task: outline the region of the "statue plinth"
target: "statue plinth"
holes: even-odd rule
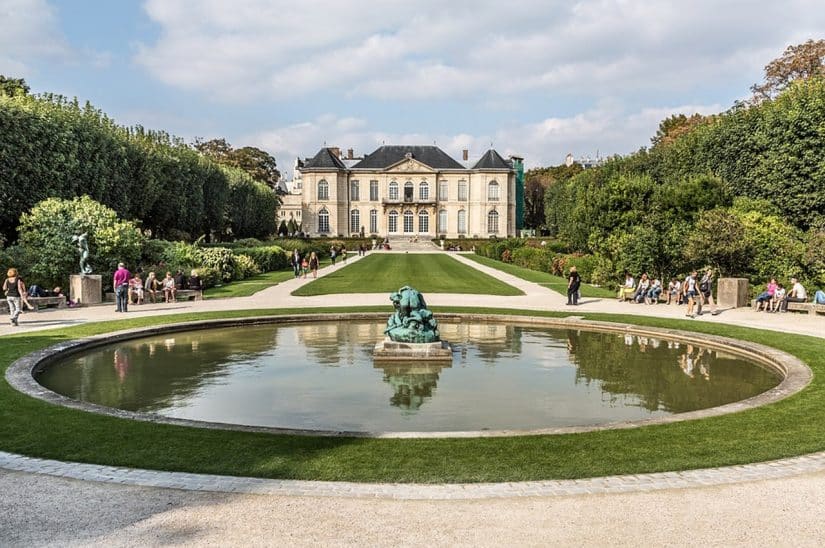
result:
[[[373,355],[376,360],[411,361],[452,360],[452,351],[450,345],[445,341],[441,341],[437,322],[431,311],[427,309],[423,296],[420,292],[408,286],[404,286],[389,296],[395,311],[388,320],[384,333],[387,338],[377,344]]]
[[[70,275],[69,280],[70,299],[82,305],[87,305],[100,304],[102,301],[102,275]]]
[[[431,342],[427,343],[414,343],[393,341],[388,337],[376,344],[373,355],[375,360],[386,361],[452,361],[452,350],[448,342],[444,341]]]

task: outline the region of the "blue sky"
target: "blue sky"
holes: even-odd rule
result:
[[[324,144],[369,152],[381,144],[437,144],[456,157],[464,147],[477,157],[492,143],[499,152],[524,154],[528,166],[559,164],[569,151],[576,156],[630,152],[648,143],[660,120],[673,113],[717,112],[748,95],[748,86],[760,80],[763,66],[790,45],[823,37],[825,22],[821,1],[793,0],[787,2],[611,0],[565,2],[530,0],[508,2],[365,1],[167,0],[126,1],[0,0],[0,74],[26,78],[34,92],[54,92],[90,101],[121,123],[164,129],[187,139],[225,137],[235,146],[256,145],[275,155],[281,167],[290,167],[295,156],[312,156]]]

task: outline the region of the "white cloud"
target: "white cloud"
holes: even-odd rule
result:
[[[797,0],[751,4],[697,0],[689,2],[638,0],[582,0],[576,3],[529,1],[509,2],[438,2],[434,0],[376,2],[353,0],[345,3],[314,0],[299,2],[273,2],[269,0],[147,0],[145,10],[161,29],[157,42],[141,45],[135,59],[163,82],[186,89],[199,91],[227,100],[293,97],[322,92],[387,99],[421,99],[519,94],[527,90],[598,93],[604,87],[619,91],[699,87],[710,79],[727,79],[733,74],[755,74],[792,41],[818,35],[825,26],[825,13],[819,0]]]
[[[272,152],[283,169],[290,169],[295,157],[312,157],[323,145],[355,149],[356,156],[369,153],[382,144],[426,144],[435,143],[455,158],[460,158],[462,149],[469,148],[472,157],[478,157],[492,145],[503,155],[517,154],[524,156],[527,167],[560,164],[568,152],[577,157],[586,155],[593,156],[599,151],[604,155],[615,153],[628,153],[649,143],[661,120],[673,114],[714,113],[723,109],[720,104],[648,108],[627,113],[617,101],[604,101],[591,110],[569,117],[551,117],[537,122],[504,127],[489,135],[409,133],[389,133],[370,130],[368,122],[325,115],[313,120],[257,133],[240,139],[243,144],[251,144]]]
[[[45,0],[0,0],[0,73],[14,77],[25,77],[31,69],[30,64],[33,60],[40,58],[61,58],[66,55],[68,48],[59,31],[55,11]]]

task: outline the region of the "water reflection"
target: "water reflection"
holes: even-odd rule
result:
[[[383,381],[389,384],[393,390],[393,395],[389,400],[391,406],[397,407],[407,410],[417,410],[428,400],[432,398],[439,379],[439,374],[444,367],[448,367],[452,365],[443,363],[395,364],[384,363],[375,363],[376,368],[382,369],[384,373]]]
[[[373,364],[372,353],[375,342],[383,337],[383,322],[324,322],[289,326],[252,326],[183,333],[120,343],[68,359],[39,377],[40,382],[65,395],[109,406],[197,419],[285,427],[372,430],[459,430],[489,428],[533,428],[634,420],[714,406],[750,397],[777,384],[778,380],[772,373],[729,354],[694,345],[644,336],[488,323],[440,323],[442,335],[454,345],[453,364],[395,363]]]

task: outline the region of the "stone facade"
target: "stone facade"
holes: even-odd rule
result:
[[[337,149],[324,147],[312,158],[308,158],[299,165],[301,185],[284,198],[278,217],[288,223],[290,218],[302,223],[303,231],[313,236],[357,235],[434,237],[441,234],[453,239],[461,235],[469,237],[512,236],[516,233],[515,175],[512,160],[505,160],[491,149],[472,165],[459,163],[436,146],[383,146],[361,159],[342,159]]]

